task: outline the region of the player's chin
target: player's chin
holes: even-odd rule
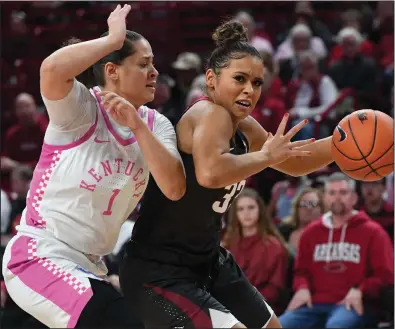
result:
[[[249,116],[252,112],[253,111],[253,107],[241,107],[236,105],[233,109],[233,114],[239,119],[244,119]]]
[[[149,92],[145,92],[144,95],[144,104],[152,102],[154,99],[154,93]]]

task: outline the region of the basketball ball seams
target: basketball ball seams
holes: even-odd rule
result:
[[[380,177],[382,177],[371,165],[367,160],[359,146],[356,139],[351,126],[350,118],[347,119],[349,130],[354,141],[355,145],[357,148],[362,157],[362,158],[366,163],[370,169]],[[373,144],[374,146],[376,135],[376,130],[377,126],[375,124],[374,136],[373,140]],[[377,124],[377,120],[376,113],[374,112],[376,124]]]
[[[389,164],[383,165],[375,169],[378,170],[386,167],[393,166],[394,166],[394,163]],[[380,177],[383,177],[380,175],[376,173],[378,172],[371,171],[365,175],[364,178],[365,180],[370,174],[374,173]]]
[[[393,118],[382,112],[368,109],[355,111],[342,119],[333,131],[331,152],[334,160],[340,170],[353,179],[365,181],[377,181],[388,175],[394,171],[394,164],[393,155],[394,145],[393,132],[394,123]]]
[[[393,142],[390,147],[386,150],[385,150],[383,154],[378,157],[377,159],[370,163],[372,165],[382,158],[383,157],[393,148],[394,144]],[[366,165],[365,166],[353,169],[342,169],[350,172],[356,171],[367,168],[369,165],[370,164]],[[377,167],[376,169],[378,169]]]
[[[341,154],[346,158],[350,160],[357,161],[363,160],[363,158],[357,158],[359,159],[353,158],[348,156],[339,149],[333,139],[332,137],[332,143],[340,154]]]

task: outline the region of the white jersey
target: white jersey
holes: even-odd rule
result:
[[[21,224],[16,228],[21,233],[46,238],[48,253],[45,257],[58,256],[68,258],[79,263],[90,272],[103,274],[107,269],[97,270],[85,263],[86,256],[101,256],[111,253],[117,241],[121,226],[139,202],[148,184],[149,172],[138,144],[130,129],[119,125],[112,120],[100,103],[97,93],[100,89],[96,87],[89,91],[75,79],[73,89],[64,100],[54,102],[44,99],[51,120],[57,116],[66,116],[65,104],[80,101],[87,110],[82,117],[67,121],[77,122],[72,129],[59,128],[63,123],[48,126],[40,159],[35,169],[27,199],[27,206],[22,215]],[[174,129],[164,116],[143,105],[138,112],[151,131],[173,154],[178,154]],[[55,109],[59,102],[64,104]],[[60,242],[53,244],[49,241],[56,241]]]

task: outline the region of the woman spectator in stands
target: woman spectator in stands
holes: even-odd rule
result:
[[[343,28],[347,27],[351,27],[355,29],[361,33],[361,26],[362,14],[358,10],[352,9],[347,11],[342,14]],[[374,51],[375,53],[374,45],[371,41],[364,39],[363,40],[360,45],[361,54],[368,57],[374,57]],[[328,64],[329,66],[339,59],[343,56],[342,47],[337,43],[331,50],[328,60]]]
[[[361,52],[361,45],[363,38],[359,31],[352,27],[345,27],[338,33],[337,40],[342,50],[342,57],[333,63],[328,70],[328,75],[332,78],[339,90],[350,88],[354,89],[357,95],[359,106],[362,108],[381,108],[381,103],[377,100],[381,97],[378,91],[378,73],[374,59],[364,56]]]
[[[296,24],[291,30],[286,40],[281,44],[279,46],[274,58],[279,62],[280,67],[279,76],[283,83],[286,84],[294,76],[298,74],[297,68],[298,64],[298,54],[307,50],[311,50],[318,58],[323,60],[327,55],[327,50],[324,43],[319,37],[314,37],[309,27],[303,24]]]
[[[263,200],[255,190],[246,187],[239,195],[237,199],[230,208],[229,217],[229,223],[223,241],[223,246],[229,249],[244,272],[248,279],[259,291],[265,298],[277,314],[281,314],[285,306],[281,296],[285,290],[288,265],[289,253],[284,240],[271,219],[267,215]]]
[[[298,247],[300,236],[307,225],[313,220],[317,218],[324,213],[324,205],[321,193],[317,190],[309,187],[306,187],[300,191],[294,199],[292,204],[291,215],[284,219],[279,227],[279,231],[288,243],[292,251],[296,251]]]
[[[335,101],[338,96],[338,91],[336,86],[332,79],[326,75],[322,75],[319,70],[317,57],[312,51],[308,50],[299,54],[299,59],[298,70],[300,74],[289,82],[288,86],[286,99],[290,114],[295,120],[306,119],[312,119],[317,116],[322,114]],[[313,122],[309,122],[295,137],[299,139],[310,138],[320,136],[313,136],[314,132],[314,127]],[[323,136],[327,131],[321,131]]]

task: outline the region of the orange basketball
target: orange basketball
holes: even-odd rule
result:
[[[368,110],[360,110],[350,114],[342,119],[334,130],[332,144],[332,154],[336,163],[343,172],[353,179],[365,181],[375,181],[379,180],[393,172],[394,168],[394,123],[393,118],[380,111]]]

